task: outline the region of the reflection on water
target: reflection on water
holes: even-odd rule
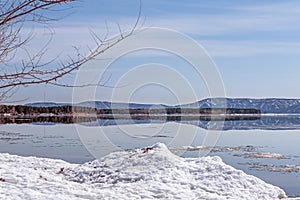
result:
[[[98,117],[83,117],[61,116],[52,116],[42,117],[44,116],[23,118],[15,117],[0,117],[0,124],[24,124],[24,123],[41,125],[60,124],[75,124],[73,123],[89,126],[107,126],[120,125],[137,124],[160,123],[174,122],[193,125],[209,130],[251,130],[255,129],[268,130],[295,130],[300,129],[300,115],[262,115],[256,116],[258,115],[232,116],[228,117],[196,116],[192,115],[184,116],[151,116],[151,117],[143,115],[129,116],[123,115]]]
[[[287,193],[300,195],[300,153],[299,149],[300,133],[300,117],[296,115],[292,116],[263,116],[259,119],[253,120],[227,120],[223,121],[203,120],[188,120],[180,117],[175,120],[159,119],[105,119],[58,117],[49,117],[18,119],[1,118],[0,152],[7,152],[12,154],[40,156],[41,157],[58,158],[75,163],[82,163],[94,159],[91,153],[93,149],[86,148],[89,142],[98,144],[104,155],[112,151],[123,149],[129,149],[151,145],[157,142],[163,142],[169,145],[172,152],[185,157],[198,157],[201,151],[211,149],[210,155],[217,155],[223,158],[224,162],[273,184],[282,187]],[[217,142],[216,146],[212,147],[203,145],[203,140],[211,130],[222,130],[221,134]],[[89,136],[98,137],[99,141],[88,141]],[[83,130],[87,138],[77,131]],[[98,134],[101,128],[102,135]]]
[[[224,122],[224,124],[220,126],[217,121],[212,121],[209,123],[204,122],[200,120],[198,126],[205,129],[211,128],[226,130],[251,130],[255,129],[268,130],[299,130],[300,128],[300,115],[279,115],[267,116],[262,115],[260,119],[256,120],[234,120],[230,121],[230,120]]]
[[[0,153],[8,153],[27,156],[33,156],[63,159],[75,163],[81,163],[93,159],[93,158],[88,152],[83,145],[80,140],[73,125],[47,125],[39,126],[31,124],[8,124],[4,125],[1,125],[0,138]]]

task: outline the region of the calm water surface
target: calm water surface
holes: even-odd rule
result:
[[[198,121],[184,122],[127,121],[101,120],[95,122],[79,124],[55,124],[51,123],[21,124],[4,124],[0,125],[0,152],[28,156],[35,156],[62,159],[72,163],[82,163],[105,155],[113,151],[148,146],[158,142],[162,142],[168,145],[172,152],[184,157],[198,157],[208,152],[208,149],[201,150],[200,146],[206,141],[218,139],[213,149],[208,155],[218,155],[226,163],[282,188],[290,195],[300,195],[300,150],[299,146],[300,136],[300,130],[298,126],[298,118],[291,123],[291,119],[276,119],[264,119],[264,122],[253,121],[243,122],[226,122],[221,131],[216,123],[202,122]],[[256,153],[275,153],[282,156],[278,158],[258,158],[252,157]],[[210,126],[215,130],[206,130]],[[205,144],[210,144],[215,143],[211,141]],[[184,146],[191,146],[188,149]]]

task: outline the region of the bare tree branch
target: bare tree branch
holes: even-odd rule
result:
[[[122,31],[121,25],[117,24],[119,31],[119,36],[112,38],[108,38],[109,30],[107,27],[107,32],[102,40],[95,32],[91,31],[91,35],[96,47],[92,50],[90,47],[88,54],[84,56],[83,55],[78,47],[74,47],[77,56],[71,56],[68,60],[64,62],[60,60],[59,55],[55,58],[45,63],[42,62],[42,58],[45,57],[47,51],[47,47],[51,39],[47,43],[39,52],[33,55],[24,46],[32,39],[32,34],[25,38],[25,39],[21,37],[21,31],[25,23],[29,22],[34,23],[46,23],[57,19],[48,16],[47,12],[53,11],[56,6],[67,5],[76,0],[12,0],[0,1],[0,87],[0,100],[7,96],[17,86],[24,86],[43,83],[66,87],[82,87],[91,86],[91,84],[77,86],[60,83],[57,80],[75,71],[81,66],[120,42],[133,34],[138,27],[141,15],[141,0],[137,18],[132,28],[128,32]],[[21,48],[27,53],[28,59],[21,61],[14,71],[13,71],[9,62],[15,57],[16,51]],[[105,86],[106,82],[100,85]],[[59,65],[54,64],[58,61]]]

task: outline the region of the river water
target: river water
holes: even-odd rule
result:
[[[299,116],[266,116],[258,120],[214,122],[210,121],[192,121],[118,120],[100,120],[75,124],[55,123],[45,122],[0,124],[0,152],[21,155],[62,159],[72,163],[83,163],[106,155],[111,152],[153,145],[157,142],[162,142],[168,145],[171,151],[180,156],[186,157],[211,156],[217,155],[221,157],[225,163],[262,179],[285,190],[287,194],[300,196],[300,120]]]

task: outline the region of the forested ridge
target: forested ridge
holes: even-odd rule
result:
[[[114,114],[126,114],[135,115],[133,114],[143,115],[162,114],[169,115],[192,114],[208,115],[213,114],[260,114],[260,110],[254,109],[229,108],[199,108],[201,109],[193,108],[188,108],[182,109],[177,107],[175,108],[169,108],[153,109],[141,108],[119,109],[98,109],[90,107],[65,105],[63,106],[39,107],[20,105],[0,105],[0,115],[3,116],[8,115],[12,116],[35,115],[47,114],[58,115],[62,115],[77,114],[81,113],[88,114],[107,115]]]

